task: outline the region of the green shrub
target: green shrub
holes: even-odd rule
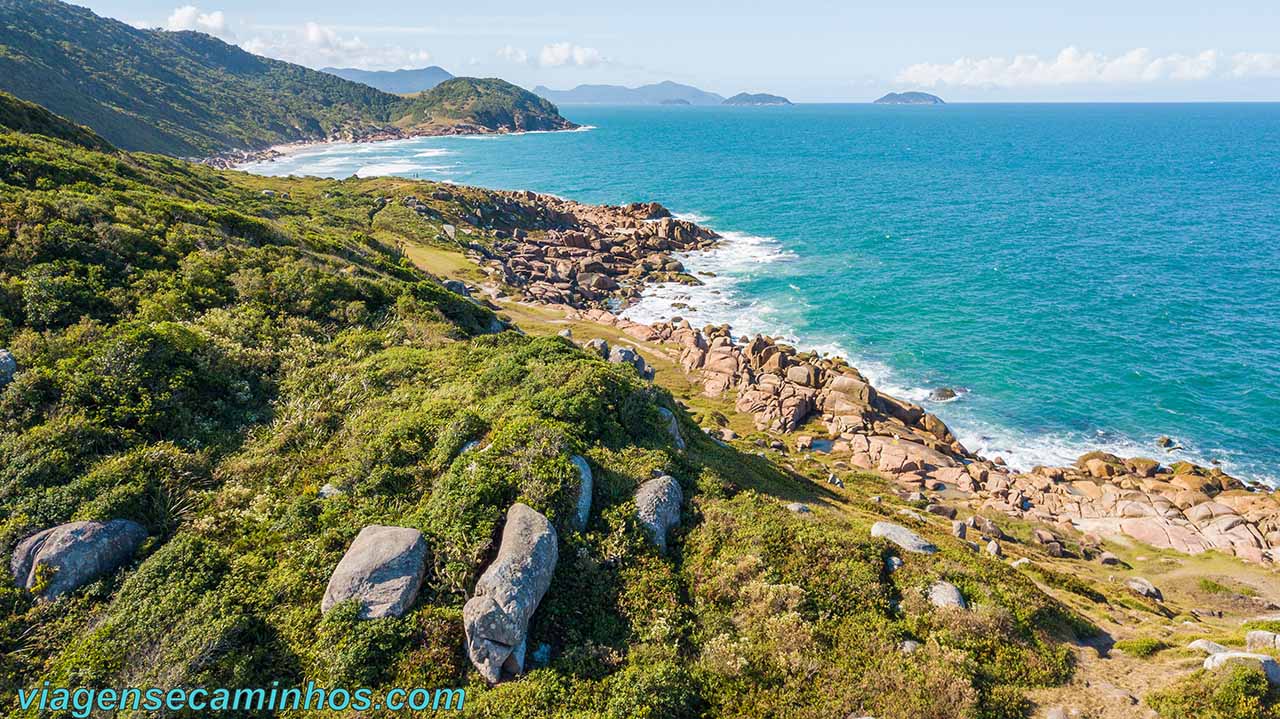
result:
[[[1149,657],[1172,646],[1163,640],[1147,637],[1140,637],[1131,639],[1116,641],[1114,648],[1132,656],[1143,658]]]
[[[1146,695],[1145,702],[1163,719],[1274,719],[1280,716],[1280,692],[1270,686],[1261,671],[1240,666],[1231,666],[1216,672],[1201,670],[1184,678],[1166,689]]]

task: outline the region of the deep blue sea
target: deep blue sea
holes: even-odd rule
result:
[[[655,200],[726,235],[723,249],[685,259],[690,269],[717,273],[702,288],[658,287],[628,314],[643,321],[679,314],[694,321],[730,321],[739,332],[763,332],[848,356],[882,388],[921,402],[949,422],[966,446],[1020,465],[1067,462],[1088,449],[1216,462],[1237,476],[1276,483],[1280,476],[1280,104],[1106,105],[950,105],[939,107],[844,105],[713,108],[565,107],[563,113],[588,131],[475,138],[429,138],[373,144],[322,146],[248,169],[271,174],[361,175],[392,174],[501,188],[532,189],[599,204]],[[926,393],[939,385],[963,390],[953,402],[930,403]],[[1184,448],[1168,454],[1153,445],[1160,434],[1174,438]]]

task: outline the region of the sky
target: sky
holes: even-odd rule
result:
[[[142,27],[202,30],[256,53],[307,65],[390,69],[439,65],[457,75],[500,77],[528,88],[540,85],[563,90],[581,83],[640,84],[670,79],[727,95],[743,91],[778,93],[800,102],[869,101],[888,91],[925,90],[952,102],[1197,101],[1244,100],[1280,101],[1280,1],[1214,2],[1207,0],[1078,0],[1046,6],[1037,2],[897,2],[645,0],[633,2],[542,0],[538,2],[395,0],[360,2],[329,0],[197,0],[77,0],[96,12]]]

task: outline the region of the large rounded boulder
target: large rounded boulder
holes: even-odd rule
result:
[[[83,521],[64,524],[28,536],[17,545],[11,561],[11,569],[17,584],[38,594],[44,600],[55,599],[117,569],[128,562],[148,535],[144,527],[130,520],[118,519],[107,521]]]
[[[339,603],[353,599],[360,603],[359,615],[363,620],[402,616],[414,602],[421,586],[425,570],[427,547],[423,534],[416,529],[390,526],[370,525],[361,530],[333,572],[321,603],[321,611],[326,612]]]

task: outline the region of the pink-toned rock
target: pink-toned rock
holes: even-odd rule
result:
[[[1101,459],[1096,458],[1085,461],[1085,468],[1092,477],[1102,479],[1111,477],[1115,475],[1115,467]]]
[[[1217,502],[1209,501],[1191,507],[1185,511],[1185,516],[1190,520],[1198,525],[1206,524],[1219,517],[1228,516],[1238,516],[1234,510],[1227,506]]]
[[[963,467],[943,467],[932,470],[929,476],[938,481],[943,482],[949,485],[957,485],[961,483],[962,479],[968,479],[968,475]]]
[[[1193,527],[1177,525],[1156,517],[1125,519],[1120,522],[1120,528],[1126,535],[1155,547],[1172,549],[1190,554],[1197,554],[1210,550],[1211,546]]]

